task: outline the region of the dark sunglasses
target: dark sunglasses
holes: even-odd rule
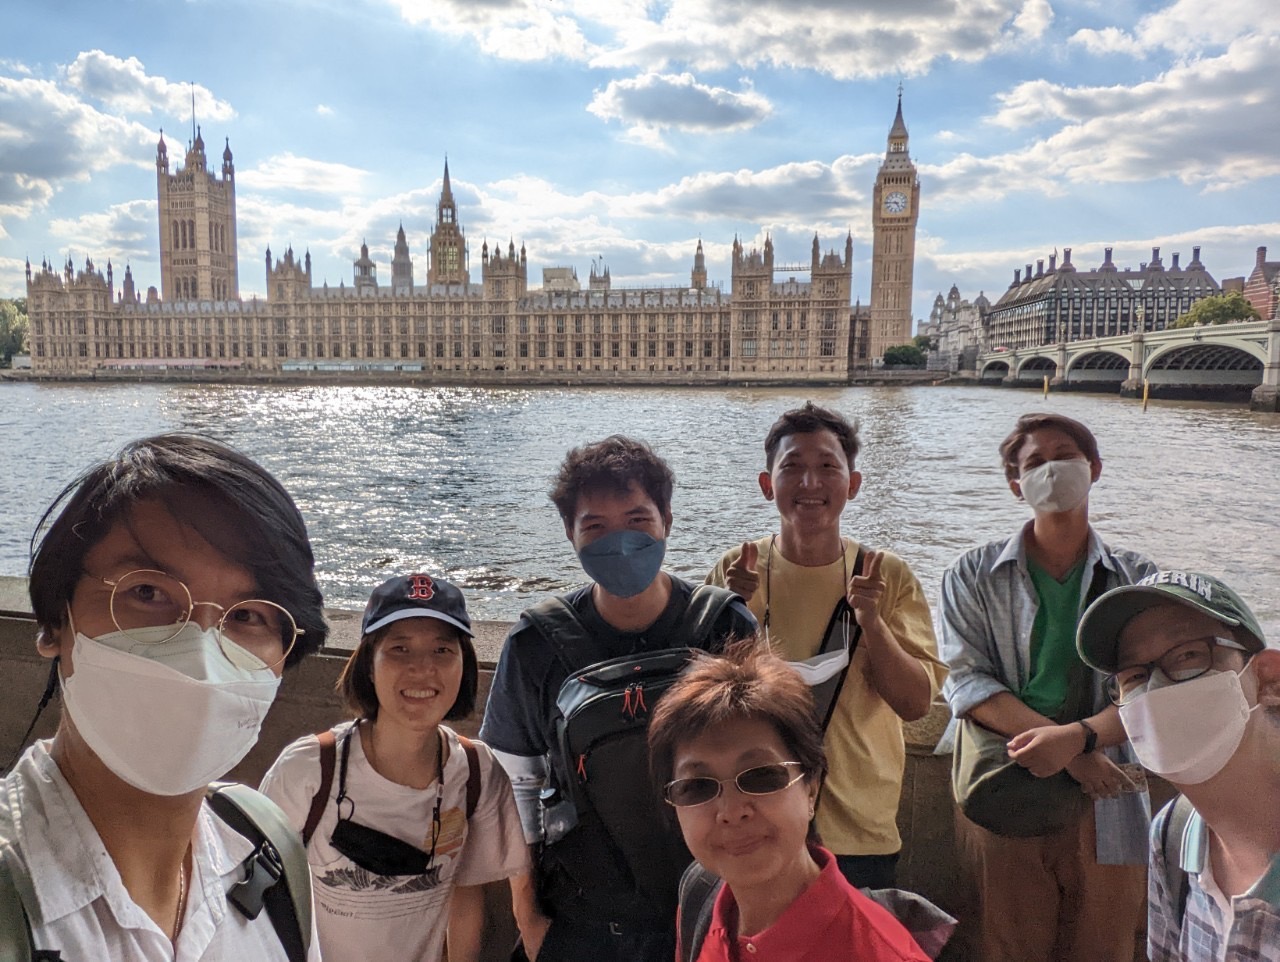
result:
[[[729,779],[718,779],[708,776],[700,776],[676,779],[666,784],[664,788],[664,799],[674,807],[686,807],[700,805],[711,801],[720,795],[726,782],[733,782],[741,793],[754,796],[763,796],[781,792],[806,776],[801,762],[789,761],[757,766],[743,771]],[[790,768],[800,768],[799,773],[792,775]]]

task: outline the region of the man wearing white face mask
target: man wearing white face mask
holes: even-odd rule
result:
[[[206,785],[240,762],[254,744],[286,667],[320,646],[326,634],[312,552],[300,512],[280,483],[252,460],[208,438],[175,434],[137,440],[69,485],[42,518],[29,583],[41,655],[54,660],[50,683],[60,682],[64,708],[55,738],[29,747],[0,788],[0,880],[12,883],[30,934],[0,925],[0,957],[19,940],[52,958],[129,960],[318,959],[309,921],[272,923],[278,907],[250,912],[249,865],[263,873],[251,839],[215,813],[205,799]],[[261,798],[268,819],[279,813]]]
[[[984,962],[1130,961],[1142,922],[1149,803],[1142,783],[1119,766],[1134,762],[1116,708],[1074,650],[1077,621],[1088,602],[1109,587],[1133,583],[1155,568],[1136,552],[1109,549],[1089,524],[1089,492],[1103,469],[1095,437],[1082,423],[1057,414],[1027,414],[999,447],[1008,487],[1035,515],[1016,535],[967,552],[944,572],[940,608],[942,657],[951,671],[942,689],[956,719],[966,719],[959,751],[994,733],[1003,752],[1038,780],[1029,786],[1044,798],[1031,812],[992,806],[980,812],[971,802],[980,795],[955,766],[957,855],[974,904],[962,919],[961,937]],[[1014,783],[1027,776],[1014,770]]]
[[[1077,642],[1082,659],[1107,676],[1107,688],[1141,762],[1184,793],[1159,813],[1152,825],[1147,948],[1151,962],[1217,962],[1222,959],[1273,962],[1280,959],[1280,650],[1268,645],[1257,619],[1239,596],[1215,577],[1179,571],[1161,571],[1131,586],[1111,590],[1090,607],[1081,621]]]

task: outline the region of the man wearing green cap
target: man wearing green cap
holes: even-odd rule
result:
[[[1215,577],[1178,571],[1163,571],[1105,594],[1084,613],[1076,641],[1082,660],[1107,676],[1107,688],[1140,761],[1184,793],[1153,820],[1149,889],[1148,951],[1151,962],[1214,962],[1221,959],[1267,962],[1280,961],[1280,650],[1268,645],[1257,619],[1237,594]]]

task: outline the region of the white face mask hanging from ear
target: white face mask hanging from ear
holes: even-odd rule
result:
[[[157,641],[172,630],[170,626],[111,633],[93,639],[76,631],[73,623],[72,676],[62,678],[63,700],[80,736],[110,770],[131,786],[154,795],[177,796],[201,789],[239,763],[257,741],[261,726],[278,690],[280,679],[267,665],[248,656],[235,666],[221,653],[216,631],[190,621],[176,636],[162,644],[145,644],[147,633],[155,633]]]

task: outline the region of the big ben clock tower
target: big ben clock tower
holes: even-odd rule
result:
[[[910,342],[912,326],[912,292],[915,238],[919,209],[920,186],[916,169],[908,154],[908,132],[902,116],[901,91],[899,87],[897,111],[888,139],[886,155],[878,173],[874,189],[873,228],[874,233],[871,279],[869,357],[881,358],[887,348]]]

